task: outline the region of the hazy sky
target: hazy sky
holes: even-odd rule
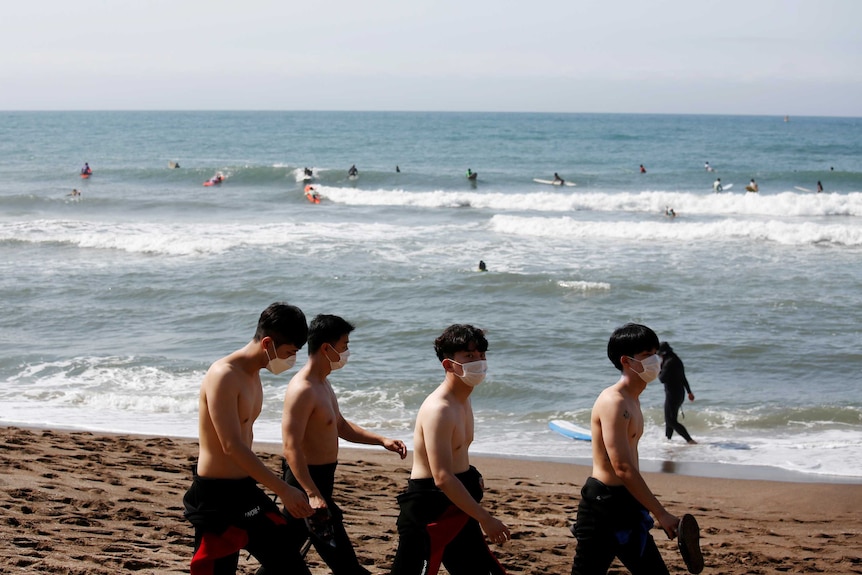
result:
[[[417,110],[699,113],[862,116],[862,0],[400,0],[223,1],[219,0],[17,0],[4,4],[0,26],[0,110],[82,109]]]

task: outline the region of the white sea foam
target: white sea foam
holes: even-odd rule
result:
[[[323,238],[330,241],[363,239],[367,241],[391,241],[421,233],[421,229],[387,224],[353,224],[346,226],[335,223],[301,224],[290,222],[271,224],[229,224],[214,226],[209,223],[121,223],[68,220],[36,220],[26,222],[0,223],[0,242],[20,242],[38,244],[70,244],[81,248],[119,250],[134,253],[176,256],[201,255],[218,255],[232,249],[261,246],[275,246]]]
[[[678,242],[714,241],[723,239],[736,240],[770,241],[788,245],[830,244],[848,246],[862,246],[862,226],[842,224],[818,224],[811,222],[793,223],[771,220],[740,219],[693,223],[660,220],[632,222],[602,222],[577,220],[570,217],[528,217],[505,215],[495,215],[491,221],[492,229],[500,233],[525,236],[582,239],[604,239],[636,241],[647,240],[664,240]]]
[[[576,281],[558,281],[558,286],[575,291],[589,292],[590,291],[606,291],[611,289],[611,284],[604,282]]]
[[[663,214],[667,207],[672,207],[679,216],[696,215],[756,216],[780,217],[803,216],[862,216],[862,193],[837,194],[833,193],[813,194],[786,192],[775,194],[698,193],[661,191],[646,191],[638,193],[608,193],[583,191],[506,193],[477,191],[434,191],[418,192],[398,189],[361,190],[353,188],[319,186],[321,193],[332,201],[352,205],[438,207],[463,207],[515,211],[563,212],[585,210],[608,212],[638,212]]]

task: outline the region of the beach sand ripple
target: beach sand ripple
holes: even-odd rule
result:
[[[193,541],[192,527],[183,519],[181,498],[189,484],[198,446],[191,440],[15,428],[3,428],[0,452],[0,573],[47,573],[73,575],[188,573]],[[711,479],[652,473],[646,478],[660,499],[677,516],[689,511],[699,519],[707,574],[723,575],[790,573],[862,574],[862,486]],[[575,541],[569,530],[576,512],[579,491],[588,469],[573,465],[509,459],[474,458],[486,482],[485,504],[512,529],[512,541],[494,549],[511,575],[569,574]],[[405,485],[410,465],[383,451],[343,450],[337,476],[337,499],[345,512],[347,525],[361,561],[374,573],[387,573],[397,544],[395,496]],[[672,573],[686,572],[675,546],[658,528],[653,533]],[[277,446],[255,446],[273,470],[280,469]],[[258,564],[242,553],[239,573],[253,574]],[[329,572],[312,550],[308,560],[315,575]],[[616,562],[609,573],[628,573]]]

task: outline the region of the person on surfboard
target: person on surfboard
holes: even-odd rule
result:
[[[553,183],[556,185],[563,185],[565,184],[565,180],[559,176],[559,174],[555,172],[554,175]]]

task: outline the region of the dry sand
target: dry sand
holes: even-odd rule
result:
[[[198,445],[190,440],[6,427],[0,445],[0,573],[114,574],[122,571],[149,574],[188,573],[193,541],[191,526],[183,519],[181,499],[189,483]],[[800,483],[702,478],[649,472],[646,479],[659,498],[673,514],[693,513],[700,522],[707,574],[831,573],[844,575],[862,572],[862,485]],[[580,489],[589,469],[575,465],[510,459],[472,458],[486,480],[485,504],[512,529],[512,541],[493,549],[511,574],[569,574],[575,541],[568,528],[575,515]],[[410,463],[382,450],[342,450],[335,495],[345,513],[347,527],[361,559],[373,573],[387,573],[397,544],[395,495],[405,486]],[[657,528],[653,533],[672,574],[686,572],[674,544]],[[276,445],[255,447],[273,470],[280,469]],[[312,550],[308,560],[315,574],[329,572]],[[243,553],[239,573],[253,573],[258,565]],[[609,573],[628,573],[616,562]]]

